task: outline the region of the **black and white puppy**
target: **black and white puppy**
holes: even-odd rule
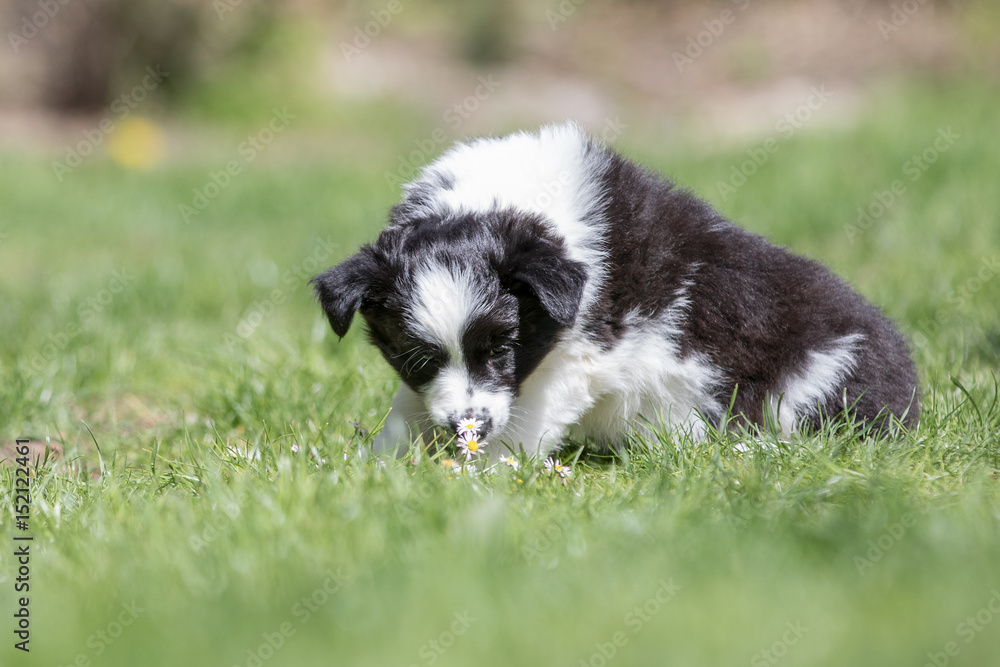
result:
[[[588,138],[574,123],[498,138],[484,138],[456,145],[429,166],[411,183],[376,241],[312,281],[335,334],[345,335],[357,310],[367,322],[369,337],[403,381],[375,450],[395,450],[436,426],[456,430],[461,419],[479,419],[494,461],[504,447],[545,457],[566,436],[608,446],[622,442],[627,429],[661,421],[699,437],[709,424],[718,425],[730,407],[745,422],[775,426],[787,433],[851,411],[858,420],[884,427],[893,416],[912,426],[918,419],[917,382],[905,341],[887,317],[819,264],[792,254],[728,222],[705,202]]]

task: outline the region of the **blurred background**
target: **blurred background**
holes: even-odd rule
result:
[[[921,367],[944,378],[969,352],[994,355],[1000,334],[978,317],[985,292],[959,293],[999,243],[991,183],[1000,155],[994,112],[1000,102],[1000,6],[989,0],[620,0],[501,0],[471,4],[445,0],[374,0],[362,2],[227,0],[9,0],[0,7],[0,272],[10,301],[4,325],[22,331],[59,329],[78,302],[99,290],[127,256],[148,290],[176,296],[164,309],[162,326],[177,333],[179,309],[192,302],[190,326],[220,324],[245,341],[258,327],[279,334],[302,324],[287,306],[259,313],[259,301],[326,236],[328,265],[377,233],[403,182],[455,140],[574,118],[601,139],[692,189],[739,223],[828,263],[899,320],[922,354],[938,343],[941,354],[926,354]],[[68,361],[43,353],[31,373],[65,381]],[[291,301],[305,312],[313,307],[306,290],[296,290]],[[122,308],[139,288],[108,305],[113,316]],[[36,351],[11,342],[14,359]],[[891,195],[898,179],[906,195]],[[914,266],[939,269],[914,275]]]
[[[343,664],[433,664],[419,650],[465,608],[485,620],[442,664],[604,664],[592,647],[622,629],[622,615],[675,575],[684,591],[615,664],[664,664],[664,654],[686,665],[775,664],[760,655],[798,618],[814,629],[784,664],[920,665],[954,639],[956,622],[985,605],[998,581],[996,371],[1000,364],[1000,5],[994,0],[498,0],[374,0],[363,2],[228,0],[2,0],[0,15],[0,460],[19,436],[49,456],[43,487],[35,492],[32,617],[36,633],[30,658],[0,645],[0,664],[70,665],[258,664],[249,653],[340,565],[356,579],[271,664],[329,664],[333,644]],[[579,465],[569,485],[446,479],[440,466],[378,468],[343,459],[361,435],[377,429],[399,381],[355,327],[337,342],[307,287],[307,280],[377,235],[405,180],[455,140],[569,119],[694,191],[738,223],[830,266],[894,318],[911,341],[924,392],[922,428],[901,444],[800,449],[753,458],[678,445],[648,468]],[[899,519],[907,521],[906,543],[869,571],[855,566]],[[995,664],[1000,638],[998,620],[961,654],[962,665]],[[133,602],[146,610],[109,652],[92,638]],[[574,524],[537,563],[526,549],[566,514]],[[0,615],[11,620],[13,559],[0,552]]]
[[[272,160],[337,157],[382,162],[439,126],[446,141],[476,133],[505,131],[573,117],[598,132],[620,118],[634,144],[695,138],[712,143],[740,141],[750,134],[769,131],[780,117],[802,103],[813,85],[822,84],[835,93],[815,123],[849,125],[865,112],[865,100],[902,77],[929,80],[968,78],[995,81],[1000,50],[1000,8],[990,1],[788,0],[584,0],[461,2],[446,0],[374,0],[370,2],[333,2],[242,0],[8,0],[0,11],[4,47],[0,51],[0,149],[63,157],[105,118],[115,126],[85,160],[109,158],[131,169],[183,162],[212,149],[229,150],[217,128],[267,123],[275,106],[289,109],[296,121]],[[149,68],[163,73],[162,80],[135,95]]]

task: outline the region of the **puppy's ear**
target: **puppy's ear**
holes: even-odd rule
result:
[[[585,265],[568,257],[562,244],[543,237],[535,237],[528,242],[518,244],[509,250],[505,263],[508,280],[525,284],[534,292],[545,311],[560,325],[570,327],[575,321],[588,275]]]
[[[340,264],[309,280],[321,304],[336,335],[341,338],[347,333],[356,312],[371,288],[378,266],[369,247],[363,247],[361,251],[345,260]]]

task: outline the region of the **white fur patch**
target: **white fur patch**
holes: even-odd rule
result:
[[[520,443],[528,453],[544,457],[555,447],[565,432],[575,437],[584,437],[608,444],[619,442],[623,431],[631,426],[644,430],[641,419],[674,426],[696,437],[703,435],[706,426],[701,418],[716,419],[723,409],[713,397],[712,390],[722,373],[706,359],[696,354],[681,358],[677,342],[678,324],[687,302],[681,299],[658,321],[646,321],[636,313],[626,321],[627,333],[612,350],[606,352],[582,337],[568,337],[556,347],[522,386],[521,394],[514,404],[510,426],[501,436],[515,451]]]
[[[486,311],[489,305],[473,279],[460,271],[434,264],[423,267],[415,276],[414,304],[407,316],[410,325],[421,337],[442,347],[447,351],[448,359],[438,374],[421,392],[434,422],[441,426],[447,426],[450,419],[457,419],[471,410],[474,415],[487,414],[493,421],[495,428],[501,428],[506,424],[512,397],[504,392],[486,391],[476,385],[469,376],[461,345],[462,336],[469,322]]]
[[[587,152],[588,138],[581,128],[572,123],[542,127],[537,134],[521,132],[500,138],[485,138],[457,145],[445,153],[423,171],[420,181],[436,182],[435,174],[447,175],[453,182],[450,188],[434,187],[425,205],[434,212],[478,212],[507,207],[542,215],[557,235],[566,242],[569,258],[585,263],[592,273],[584,290],[580,310],[584,312],[595,296],[601,281],[604,256],[602,221],[596,216],[604,193],[600,191],[597,176],[606,157],[599,151]]]
[[[461,359],[461,337],[468,322],[477,315],[485,311],[484,298],[471,278],[460,271],[454,271],[438,264],[430,264],[417,272],[414,279],[414,302],[407,316],[408,323],[425,340],[438,344],[447,351],[450,360],[455,361]]]
[[[780,398],[770,397],[771,414],[777,406],[777,423],[785,434],[795,431],[801,419],[815,413],[819,404],[824,401],[839,385],[856,364],[858,344],[865,338],[862,334],[851,334],[838,339],[826,350],[811,350],[808,354],[808,359],[799,372],[790,375],[785,379]]]
[[[473,416],[486,414],[493,420],[494,428],[502,430],[507,422],[512,398],[505,392],[486,391],[476,386],[469,376],[463,360],[459,359],[441,370],[423,391],[424,396],[433,421],[442,426],[447,426],[450,419],[457,419],[471,409]]]

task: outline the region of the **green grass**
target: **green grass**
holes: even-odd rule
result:
[[[56,183],[46,159],[0,155],[0,429],[4,442],[22,436],[63,442],[65,457],[39,465],[34,478],[30,656],[13,650],[12,469],[4,466],[0,570],[0,663],[40,665],[250,665],[266,635],[287,632],[265,665],[602,665],[602,649],[619,665],[923,665],[931,655],[955,665],[991,665],[1000,649],[1000,616],[985,610],[1000,582],[998,361],[1000,284],[994,273],[972,283],[984,260],[1000,260],[1000,149],[994,121],[1000,93],[984,86],[922,84],[881,92],[848,129],[803,128],[725,203],[715,187],[744,156],[741,148],[711,152],[695,145],[663,151],[624,137],[623,149],[696,189],[744,225],[829,264],[894,317],[911,338],[925,390],[921,428],[896,441],[874,441],[848,429],[783,443],[724,434],[696,443],[667,434],[634,445],[622,459],[583,455],[565,486],[528,464],[521,471],[456,477],[428,457],[376,466],[350,456],[387,411],[396,380],[356,329],[338,344],[299,276],[334,263],[376,232],[395,196],[381,174],[397,165],[393,145],[358,167],[341,158],[297,164],[268,154],[235,179],[192,224],[184,225],[177,208],[226,161],[189,157],[149,173],[126,172],[97,157]],[[843,229],[945,125],[962,136],[862,237],[851,243]],[[428,136],[422,127],[392,129],[397,136]],[[112,294],[114,271],[124,271],[124,288]],[[259,459],[232,456],[232,449],[259,452]],[[247,316],[262,313],[251,333]],[[135,600],[137,618],[122,611]]]

